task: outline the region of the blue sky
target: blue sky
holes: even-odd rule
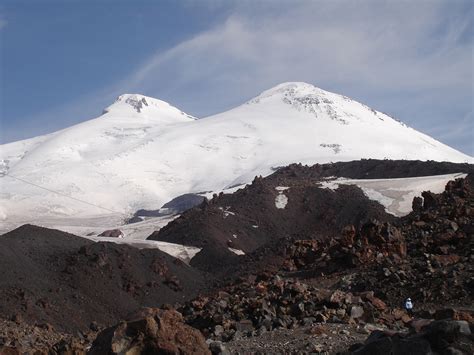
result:
[[[356,99],[390,115],[470,155],[474,155],[473,68],[474,2],[468,0],[368,1],[252,0],[163,0],[159,1],[145,0],[124,1],[118,0],[2,0],[0,4],[1,96],[0,144],[54,131],[96,116],[121,93],[140,93],[162,99],[195,116],[202,117],[225,110],[240,104],[264,90],[284,81],[303,81]]]

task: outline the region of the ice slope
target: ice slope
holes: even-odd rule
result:
[[[370,199],[377,201],[384,206],[387,212],[399,217],[409,214],[412,210],[413,197],[421,197],[422,191],[430,191],[434,193],[442,193],[445,189],[447,182],[459,178],[465,178],[468,174],[458,173],[456,174],[450,174],[407,178],[385,179],[346,179],[344,178],[330,179],[321,183],[323,188],[337,189],[341,185],[355,185],[361,188],[366,196]]]
[[[473,158],[455,150],[387,116],[349,98],[322,90],[306,83],[284,83],[264,92],[252,100],[232,110],[202,119],[197,120],[162,101],[139,95],[123,95],[98,118],[71,127],[49,135],[0,146],[0,159],[3,171],[9,174],[0,178],[0,223],[26,221],[34,217],[84,217],[102,214],[129,214],[140,208],[155,209],[175,197],[184,193],[218,191],[249,182],[257,175],[269,175],[275,168],[295,162],[310,164],[366,158],[411,159],[462,162],[473,162]]]

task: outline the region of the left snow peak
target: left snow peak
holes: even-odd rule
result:
[[[160,118],[174,116],[174,119],[178,121],[188,121],[193,120],[196,118],[187,114],[166,102],[158,99],[138,94],[124,94],[119,96],[113,104],[104,109],[103,115],[110,117],[123,116],[135,116],[153,118]]]

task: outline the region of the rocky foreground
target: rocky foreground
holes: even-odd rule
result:
[[[307,225],[299,233],[266,239],[263,235],[245,256],[222,258],[224,248],[203,248],[204,252],[189,267],[159,252],[103,243],[96,244],[61,232],[27,226],[0,237],[2,276],[0,283],[0,354],[112,354],[167,353],[171,354],[292,353],[417,354],[474,354],[474,313],[473,308],[474,274],[474,179],[471,173],[467,178],[449,182],[442,194],[425,193],[413,201],[413,212],[402,218],[387,216],[380,208],[365,200],[355,188],[333,193],[334,201],[347,196],[364,211],[364,218],[356,218],[354,223],[342,223],[352,219],[324,220],[329,225],[324,230],[312,222],[318,233],[310,233]],[[177,226],[186,226],[201,213],[206,213],[211,220],[214,201],[186,214]],[[247,191],[264,191],[282,183],[273,177],[257,180]],[[303,176],[302,185],[314,171],[304,167],[292,167],[282,171],[283,175]],[[410,315],[402,308],[405,297],[411,297],[415,305],[414,315]],[[206,273],[215,261],[203,258],[213,253],[220,257],[213,275]],[[175,236],[171,225],[162,235]],[[214,237],[219,245],[219,231],[214,231]]]

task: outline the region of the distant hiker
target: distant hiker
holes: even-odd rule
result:
[[[407,312],[410,316],[413,316],[413,304],[411,299],[410,297],[406,299],[405,304],[405,308]]]

